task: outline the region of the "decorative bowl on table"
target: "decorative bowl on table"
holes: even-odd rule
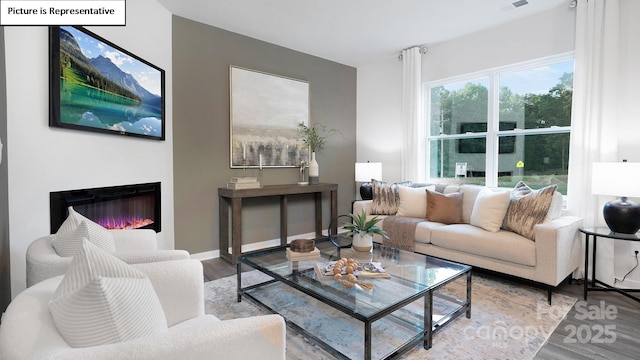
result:
[[[296,239],[292,241],[291,241],[290,245],[291,251],[299,253],[307,253],[313,251],[315,248],[315,241],[312,239]]]

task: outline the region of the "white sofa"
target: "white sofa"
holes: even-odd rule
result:
[[[268,315],[221,321],[212,315],[204,315],[203,269],[200,261],[192,259],[155,263],[132,265],[148,276],[159,299],[166,317],[168,332],[113,344],[79,348],[71,348],[58,331],[50,311],[49,302],[64,276],[59,276],[45,280],[23,291],[12,301],[3,316],[0,326],[0,359],[6,360],[27,359],[91,359],[95,360],[134,359],[146,360],[169,359],[182,360],[191,359],[285,359],[286,326],[283,318],[278,315]]]
[[[544,285],[548,290],[548,301],[551,302],[552,290],[576,270],[581,262],[582,246],[578,232],[583,220],[579,217],[562,215],[558,208],[562,203],[562,196],[556,192],[553,205],[549,212],[554,211],[553,215],[534,227],[535,239],[530,239],[513,232],[502,229],[494,233],[470,224],[472,210],[477,196],[484,187],[473,185],[438,185],[439,192],[446,194],[457,192],[462,193],[462,223],[447,225],[426,220],[419,222],[415,230],[414,239],[414,251],[420,253],[461,263],[529,280]],[[372,200],[363,200],[354,202],[353,213],[365,211],[369,217],[377,216],[371,213]],[[377,237],[375,241],[382,242],[382,237]],[[389,215],[376,215],[383,219]],[[384,230],[384,220],[379,223]],[[411,201],[410,197],[399,201]],[[428,185],[423,183],[412,187]],[[509,189],[491,189],[495,191]]]
[[[116,251],[114,255],[125,262],[131,264],[171,260],[188,259],[190,254],[184,250],[158,250],[158,243],[155,231],[151,229],[123,229],[121,230],[107,230],[112,234]],[[60,257],[52,245],[53,235],[47,235],[33,241],[29,246],[26,253],[26,262],[27,266],[26,281],[27,287],[49,278],[64,274],[72,261],[72,257]]]

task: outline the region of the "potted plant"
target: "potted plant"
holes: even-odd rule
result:
[[[319,182],[319,167],[316,158],[316,151],[323,149],[325,143],[328,138],[336,133],[340,132],[334,128],[327,130],[326,125],[320,124],[316,124],[309,126],[302,122],[298,123],[298,133],[305,145],[309,147],[310,152],[309,169],[309,183],[316,184]]]
[[[357,251],[366,252],[370,252],[373,245],[373,235],[379,235],[385,238],[389,238],[388,234],[376,224],[383,219],[380,219],[377,215],[367,221],[367,216],[365,211],[362,211],[359,215],[349,214],[352,220],[352,223],[345,223],[342,228],[349,230],[348,235],[353,235],[352,247]]]

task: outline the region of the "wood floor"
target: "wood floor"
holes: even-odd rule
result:
[[[582,284],[566,282],[560,285],[556,292],[577,297],[578,301],[571,311],[557,328],[543,347],[533,359],[538,360],[573,359],[604,359],[611,360],[624,359],[635,360],[640,359],[640,303],[627,298],[616,293],[589,292],[587,302],[583,301]],[[221,259],[203,260],[205,282],[236,274],[236,267]],[[250,270],[243,267],[242,271]],[[546,290],[539,290],[546,294]]]

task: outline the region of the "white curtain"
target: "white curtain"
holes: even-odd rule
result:
[[[424,120],[422,116],[421,81],[421,55],[419,47],[414,47],[402,51],[403,71],[402,108],[402,131],[403,137],[402,160],[402,181],[424,181],[425,177],[425,150],[423,142],[424,134]]]
[[[619,0],[579,0],[577,6],[575,60],[571,142],[570,153],[568,195],[568,211],[584,218],[583,227],[606,226],[602,219],[602,206],[609,200],[591,194],[591,168],[593,162],[606,161],[617,161],[617,135],[618,121],[616,88],[619,78],[618,71],[620,50],[618,42],[619,22]],[[596,278],[610,284],[614,283],[613,240],[599,238],[597,253],[597,269]],[[584,263],[575,276],[583,277]]]

